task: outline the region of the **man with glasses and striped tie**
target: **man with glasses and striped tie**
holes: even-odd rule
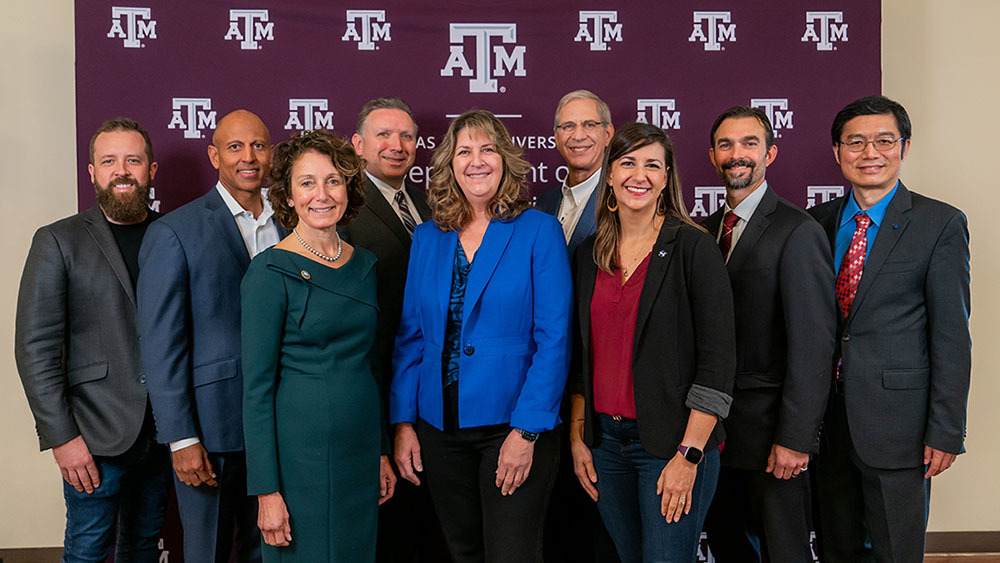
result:
[[[827,231],[837,268],[838,336],[832,367],[833,389],[825,418],[815,476],[819,519],[817,523],[822,562],[831,563],[876,560],[882,562],[922,562],[930,492],[930,478],[948,469],[963,450],[971,364],[969,242],[966,216],[954,207],[909,191],[898,178],[910,145],[911,123],[903,106],[881,95],[854,100],[836,115],[832,128],[833,153],[852,189],[844,196],[809,210]]]
[[[347,226],[340,228],[340,234],[345,241],[373,252],[376,256],[377,297],[380,311],[376,336],[374,369],[379,377],[383,393],[387,393],[391,376],[391,359],[402,308],[402,300],[413,230],[431,216],[425,193],[416,187],[406,185],[405,178],[414,163],[417,141],[417,127],[412,111],[402,99],[395,97],[380,97],[367,102],[359,113],[356,132],[351,140],[356,152],[366,160],[365,203],[358,216]],[[441,533],[425,489],[421,490],[399,480],[394,498],[380,507],[377,553],[377,562],[384,563],[412,560],[413,548],[417,545],[418,561],[431,561],[444,549]],[[436,539],[441,547],[431,555],[426,554]],[[383,415],[388,412],[384,394]]]

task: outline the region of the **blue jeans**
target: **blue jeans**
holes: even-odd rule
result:
[[[126,453],[115,457],[93,457],[100,476],[100,485],[93,493],[79,492],[67,483],[63,482],[66,511],[66,524],[63,563],[103,562],[110,553],[117,524],[118,538],[115,554],[115,562],[143,562],[156,563],[159,557],[157,545],[166,509],[171,463],[166,447],[155,443],[151,438],[141,436],[135,445]]]
[[[669,460],[656,457],[646,451],[640,442],[636,420],[627,419],[616,420],[609,415],[598,414],[602,435],[598,447],[591,449],[598,478],[596,485],[599,494],[598,507],[602,518],[615,544],[622,563],[691,563],[695,561],[703,523],[714,494],[720,467],[718,449],[708,450],[697,469],[697,475],[690,500],[691,511],[675,523],[667,523],[660,510],[662,496],[656,494],[658,478]]]

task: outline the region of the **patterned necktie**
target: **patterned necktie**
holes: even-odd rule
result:
[[[727,211],[724,217],[722,234],[719,240],[718,244],[724,258],[727,258],[732,242],[733,230],[739,218],[733,211]]]
[[[857,226],[849,247],[842,260],[835,285],[839,305],[844,319],[848,316],[856,295],[858,284],[861,278],[866,257],[867,245],[867,229],[872,220],[863,212],[858,212],[854,217]]]
[[[400,211],[403,224],[408,233],[412,236],[414,230],[416,226],[416,222],[405,199],[401,188],[395,194],[394,199]]]

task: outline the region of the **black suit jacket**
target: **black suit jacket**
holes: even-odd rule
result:
[[[672,458],[684,434],[690,410],[686,403],[689,391],[695,385],[731,395],[735,370],[735,342],[732,297],[723,261],[715,242],[705,233],[668,215],[664,221],[653,248],[639,302],[633,348],[632,370],[640,441],[648,452],[662,458]],[[592,448],[600,435],[593,406],[593,376],[590,358],[590,308],[598,269],[592,258],[595,237],[591,236],[578,248],[574,257],[574,282],[577,299],[577,323],[575,356],[570,376],[570,392],[583,394],[586,405],[584,442]],[[717,424],[705,448],[715,448],[724,438],[723,425]]]
[[[868,255],[849,316],[838,324],[837,356],[841,357],[847,415],[854,447],[863,462],[876,468],[893,469],[922,466],[924,444],[953,454],[963,453],[971,361],[971,340],[968,323],[970,304],[969,236],[965,214],[950,205],[911,192],[901,183],[888,208]],[[848,195],[810,209],[811,214],[822,224],[834,249],[839,220]]]
[[[41,228],[35,233],[22,276],[18,296],[15,331],[15,356],[19,373],[35,421],[41,450],[46,450],[82,435],[92,455],[113,456],[124,453],[135,441],[142,427],[147,405],[145,378],[140,362],[138,335],[136,325],[136,298],[125,262],[101,209],[96,205],[78,214]]]
[[[815,452],[818,448],[818,434],[831,384],[829,357],[833,354],[836,312],[835,295],[830,290],[834,282],[830,247],[822,229],[806,212],[776,195],[772,189],[762,186],[766,191],[733,249],[727,265],[733,293],[736,324],[737,364],[733,406],[724,424],[728,438],[721,458],[724,465],[744,469],[765,470],[772,443],[800,452]],[[724,211],[722,207],[702,223],[713,237],[719,231]]]
[[[596,218],[595,208],[596,202],[597,188],[591,194],[586,203],[569,241],[566,245],[571,258],[579,246],[585,239],[596,232],[595,222]],[[560,187],[538,196],[536,203],[536,208],[551,215],[558,217],[562,199],[562,192]]]
[[[374,349],[373,367],[384,391],[389,388],[392,370],[391,361],[396,335],[399,325],[411,243],[412,239],[392,207],[372,181],[366,175],[365,186],[365,204],[358,214],[349,224],[338,228],[339,233],[346,241],[371,251],[378,259],[375,266],[376,272],[379,316]],[[424,221],[429,219],[431,213],[427,203],[426,195],[421,189],[403,185],[414,205],[410,213],[416,213]]]

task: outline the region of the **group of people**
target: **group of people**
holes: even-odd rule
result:
[[[558,101],[553,137],[569,171],[562,186],[531,203],[526,178],[531,167],[499,118],[477,109],[454,118],[435,151],[427,193],[404,182],[415,156],[418,124],[399,97],[376,98],[363,106],[350,141],[321,130],[299,133],[273,147],[266,125],[250,111],[237,110],[220,119],[207,154],[220,179],[205,195],[162,217],[147,208],[156,165],[150,137],[137,122],[121,118],[105,122],[91,139],[89,167],[98,205],[38,230],[29,252],[17,301],[16,360],[43,449],[51,449],[63,475],[67,514],[64,561],[103,561],[117,537],[116,557],[153,562],[173,469],[186,561],[453,561],[457,563],[554,561],[693,562],[703,529],[717,562],[812,562],[811,522],[823,562],[922,562],[931,478],[947,469],[963,450],[970,368],[968,228],[960,210],[909,191],[898,178],[912,138],[905,108],[879,95],[845,105],[832,122],[832,150],[851,188],[843,197],[805,211],[778,196],[764,178],[779,152],[767,114],[745,105],[727,109],[710,127],[709,159],[726,188],[725,205],[698,226],[685,209],[673,141],[658,126],[633,122],[614,127],[608,105],[588,90],[575,90]]]

